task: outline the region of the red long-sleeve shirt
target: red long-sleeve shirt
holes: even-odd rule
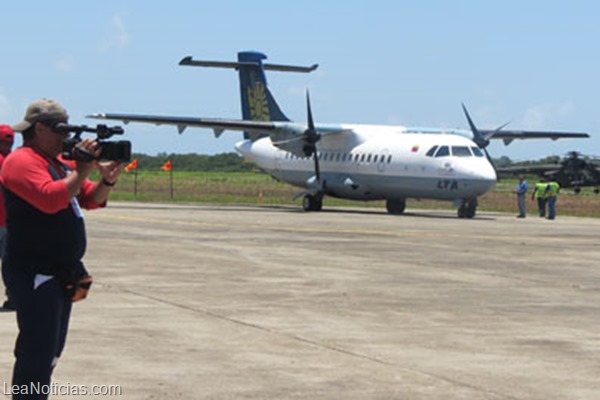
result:
[[[6,159],[3,166],[0,179],[6,190],[5,199],[7,217],[6,224],[8,232],[6,250],[3,262],[7,267],[16,268],[25,273],[32,274],[56,275],[64,278],[83,266],[81,260],[85,254],[86,246],[85,226],[79,207],[90,209],[105,206],[96,202],[93,197],[95,184],[88,180],[84,181],[77,199],[70,199],[66,183],[62,179],[66,174],[64,166],[56,159],[51,160],[29,147],[23,147],[10,154]]]
[[[64,174],[62,166],[57,161],[48,159],[30,147],[21,147],[7,156],[2,166],[0,181],[4,187],[44,213],[53,214],[68,207],[70,203],[67,186],[63,180],[55,180],[49,169],[50,164],[60,174]],[[81,207],[87,209],[93,209],[105,205],[96,203],[91,196],[96,184],[87,179],[83,184],[78,199]]]

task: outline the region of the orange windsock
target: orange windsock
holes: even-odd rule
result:
[[[137,169],[138,165],[138,161],[139,160],[135,159],[124,168],[125,172],[129,172],[132,170]]]
[[[172,163],[171,160],[167,160],[163,166],[162,165],[161,170],[166,171],[171,171],[172,167]]]

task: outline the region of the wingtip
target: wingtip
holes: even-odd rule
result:
[[[186,56],[180,60],[179,65],[188,65],[192,60],[192,56]]]
[[[101,119],[105,119],[106,118],[106,114],[104,113],[96,113],[94,114],[90,114],[85,116],[85,118]]]

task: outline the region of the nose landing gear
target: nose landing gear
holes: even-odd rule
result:
[[[473,218],[476,214],[476,209],[478,204],[477,199],[478,198],[473,198],[471,199],[463,199],[458,209],[458,217],[461,218]]]

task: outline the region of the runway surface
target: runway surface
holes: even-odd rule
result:
[[[57,384],[85,386],[118,385],[123,395],[103,398],[146,399],[568,399],[600,399],[600,220],[560,217],[552,222],[532,215],[523,220],[507,214],[481,213],[473,220],[456,219],[454,211],[419,211],[396,217],[371,209],[340,209],[308,214],[295,207],[190,206],[129,203],[112,203],[105,209],[86,213],[88,252],[84,261],[96,279],[89,299],[75,305],[67,347],[54,375]],[[16,325],[14,313],[0,313],[0,385],[10,381]]]

